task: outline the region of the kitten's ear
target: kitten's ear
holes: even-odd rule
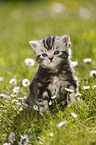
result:
[[[66,47],[70,47],[71,46],[70,37],[69,35],[63,35],[62,37],[61,35],[61,40],[62,40]]]
[[[34,50],[35,50],[38,45],[39,45],[39,41],[29,41],[29,43]]]

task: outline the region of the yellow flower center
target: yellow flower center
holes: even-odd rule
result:
[[[13,140],[13,136],[12,135],[11,140]]]

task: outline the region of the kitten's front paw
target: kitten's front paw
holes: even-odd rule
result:
[[[68,107],[70,107],[73,103],[77,103],[76,97],[74,93],[72,92],[69,96],[70,102],[67,97]]]
[[[40,114],[47,111],[48,109],[48,102],[49,101],[46,100],[42,101],[42,104],[39,104],[39,110]]]

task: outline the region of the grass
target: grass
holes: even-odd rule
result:
[[[52,5],[56,2],[53,0],[52,1],[30,2],[14,2],[0,3],[0,77],[4,78],[0,83],[0,94],[4,94],[8,97],[0,96],[0,117],[0,139],[1,145],[5,143],[9,143],[16,145],[20,144],[21,141],[23,145],[25,141],[20,139],[22,139],[21,135],[27,135],[27,139],[29,139],[28,145],[44,144],[45,145],[85,145],[96,145],[96,88],[92,88],[96,83],[96,77],[92,77],[89,75],[91,70],[96,70],[96,16],[96,12],[95,8],[96,2],[93,0],[82,1],[76,0],[69,0],[65,1],[61,0],[58,0],[58,2],[63,3],[66,8],[64,12],[59,9],[60,14],[55,12],[54,8],[52,12]],[[69,34],[71,38],[72,44],[72,48],[73,56],[71,60],[78,61],[78,65],[75,67],[76,75],[78,76],[80,87],[81,99],[84,100],[84,103],[73,104],[71,107],[66,107],[62,109],[55,105],[49,114],[40,115],[37,111],[33,109],[29,110],[24,104],[24,100],[22,99],[27,97],[29,92],[29,88],[22,85],[22,81],[26,78],[31,81],[37,66],[36,61],[34,66],[30,67],[26,66],[24,62],[25,58],[30,58],[34,59],[34,53],[29,44],[28,43],[29,40],[37,40],[42,38],[48,35],[55,35],[53,34],[60,35]],[[83,62],[83,58],[92,58],[92,62],[87,64]],[[10,141],[9,136],[13,131],[15,135],[15,141],[11,143],[13,136]],[[17,79],[17,84],[15,85],[10,84],[9,81],[13,78]],[[19,93],[14,93],[13,90],[14,86],[16,87],[20,87]],[[57,126],[59,122],[64,121],[68,122],[59,128]],[[84,85],[85,86],[90,86],[90,88],[86,90],[82,89]],[[76,113],[77,117],[72,116],[71,112]],[[83,7],[87,9],[79,9]],[[83,10],[83,16],[81,15]],[[27,142],[26,138],[25,142]]]

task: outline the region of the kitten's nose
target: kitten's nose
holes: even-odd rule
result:
[[[50,59],[48,60],[51,60],[52,62],[53,56],[52,56],[48,58]]]

